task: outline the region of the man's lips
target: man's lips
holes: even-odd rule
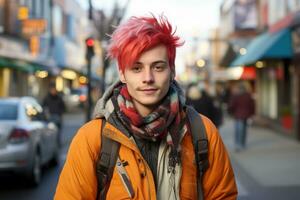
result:
[[[140,89],[138,90],[146,94],[153,94],[159,89],[155,88],[142,88],[144,89]]]
[[[156,88],[147,88],[143,89],[140,89],[140,91],[155,91],[159,89]]]

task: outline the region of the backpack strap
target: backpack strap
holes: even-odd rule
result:
[[[186,106],[186,111],[191,130],[193,145],[195,153],[195,157],[197,165],[198,170],[197,183],[198,196],[198,200],[204,200],[203,190],[202,183],[202,178],[204,173],[208,167],[209,166],[208,157],[208,142],[206,132],[202,119],[199,115],[199,114],[193,107],[189,106]]]
[[[104,136],[103,133],[106,121],[102,118],[101,135],[101,148],[99,152],[99,157],[96,164],[96,171],[97,175],[98,187],[97,199],[100,200],[105,200],[106,198],[106,194],[110,185],[110,183],[113,173],[114,169],[118,156],[119,149],[121,144]]]

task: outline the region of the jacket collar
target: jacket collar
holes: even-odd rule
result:
[[[105,125],[104,130],[103,128],[103,133],[102,133],[104,136],[109,138],[120,143],[121,144],[137,152],[140,154],[140,152],[133,138],[134,137],[129,137],[127,136],[113,125],[111,123],[107,122]]]
[[[98,100],[94,109],[93,116],[95,118],[103,118],[108,119],[111,113],[113,112],[114,108],[112,103],[110,99],[111,98],[113,94],[113,90],[117,87],[123,83],[119,80],[117,80],[117,81],[110,86],[110,87],[105,90],[105,92],[99,100]]]

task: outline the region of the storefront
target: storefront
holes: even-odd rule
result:
[[[273,122],[271,125],[276,128],[287,134],[292,136],[296,134],[296,125],[293,101],[293,91],[296,87],[293,83],[294,76],[292,72],[292,67],[289,59],[285,59],[281,60],[269,60],[263,62],[263,67],[257,70],[257,96],[259,97],[258,106],[259,115]]]
[[[300,86],[299,88],[300,82],[300,14],[296,15],[296,16],[292,26],[292,35],[293,47],[295,55],[293,61],[293,72],[295,79],[294,77],[293,86],[294,84],[295,88],[293,91],[293,103],[295,108],[295,116],[296,120],[297,137],[299,141],[300,139]]]
[[[28,63],[24,61],[18,60],[12,58],[4,57],[0,57],[0,93],[1,96],[20,96],[27,95],[28,93],[28,76],[29,74],[34,72],[34,67]]]
[[[13,96],[33,96],[40,100],[44,97],[47,91],[45,89],[53,77],[54,80],[59,73],[58,68],[53,65],[49,66],[45,65],[45,63],[41,64],[42,63],[32,62],[15,58],[6,57],[0,56],[0,97]]]
[[[231,66],[247,66],[251,65],[256,67],[256,105],[257,115],[261,122],[285,134],[292,136],[296,136],[296,119],[295,106],[293,103],[293,96],[295,88],[295,76],[293,72],[293,66],[291,62],[293,56],[291,30],[287,28],[274,33],[268,32],[262,34],[253,39],[250,44],[246,48],[247,54],[238,56],[231,64]]]

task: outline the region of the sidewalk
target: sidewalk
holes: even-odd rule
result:
[[[263,187],[281,187],[279,188],[288,187],[300,187],[300,143],[294,139],[278,134],[271,130],[256,126],[250,126],[248,130],[247,150],[238,153],[234,151],[234,146],[233,137],[234,139],[233,119],[227,118],[223,126],[219,130],[225,144],[229,152],[232,162],[237,164],[242,170],[248,174],[248,179],[252,179],[253,183]],[[238,181],[242,175],[240,172],[236,174]]]

